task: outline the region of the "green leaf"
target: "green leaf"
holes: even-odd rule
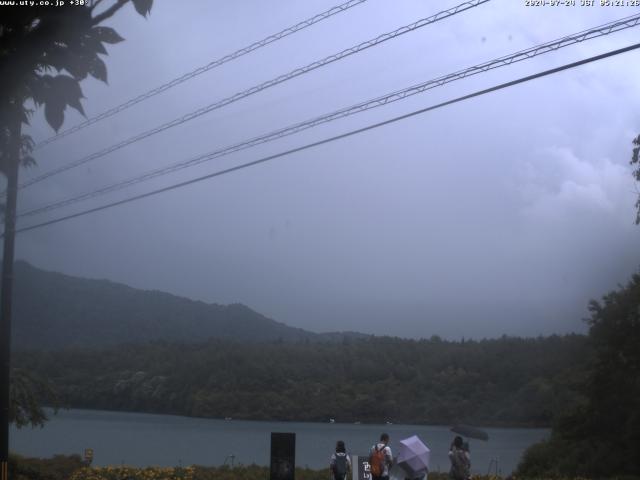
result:
[[[153,0],[132,0],[134,6],[137,12],[141,15],[145,17],[147,16],[151,9],[152,8]]]
[[[632,159],[630,163],[633,164],[640,163],[640,156],[639,158],[640,150],[640,135],[637,135],[639,136],[634,139],[633,138],[633,143],[636,147],[633,148],[632,153]]]
[[[93,77],[106,83],[107,83],[107,70],[106,66],[102,60],[96,56],[91,61],[89,68],[89,72]]]
[[[64,118],[64,110],[67,104],[59,98],[54,97],[47,100],[45,104],[45,117],[50,126],[57,132],[62,125]]]
[[[27,168],[37,166],[37,163],[34,157],[30,155],[26,155],[21,158],[21,163],[23,167]]]
[[[116,44],[125,40],[112,28],[108,27],[103,27],[99,26],[95,27],[91,30],[93,37],[105,43],[112,44]]]
[[[21,149],[25,152],[29,153],[30,152],[34,149],[35,145],[35,143],[33,139],[30,135],[24,134],[22,135],[21,136]]]
[[[20,114],[21,116],[21,122],[26,125],[29,125],[29,112],[24,109],[23,108]]]
[[[45,81],[45,77],[52,78],[48,75],[42,76],[34,75],[28,79],[27,84],[30,94],[36,105],[41,105],[44,101],[46,89]]]
[[[89,73],[91,66],[91,57],[72,55],[68,55],[68,59],[64,66],[64,67],[74,78],[78,80],[82,80],[86,78]]]
[[[65,68],[68,62],[69,58],[69,52],[62,46],[57,45],[46,51],[42,61],[59,71]]]
[[[80,98],[84,98],[79,82],[75,79],[66,75],[58,75],[52,79],[52,88],[51,90],[52,94],[57,96],[63,100],[67,104],[78,111],[83,115],[85,115],[83,108],[80,102]]]
[[[92,53],[107,54],[107,51],[100,40],[94,37],[89,33],[86,37],[84,42],[85,48],[90,48]]]

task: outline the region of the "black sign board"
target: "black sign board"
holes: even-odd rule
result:
[[[275,433],[271,432],[271,457],[270,480],[294,480],[295,476],[295,433]]]
[[[359,455],[357,456],[352,456],[352,460],[354,467],[353,476],[353,480],[371,480],[372,477],[370,471],[369,456],[365,455]]]

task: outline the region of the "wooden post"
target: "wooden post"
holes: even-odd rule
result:
[[[9,160],[6,164],[7,187],[2,268],[2,282],[0,294],[0,427],[1,431],[0,436],[0,480],[8,480],[9,428],[10,391],[11,325],[12,297],[15,232],[16,209],[21,136],[21,120],[19,115],[14,115],[14,123],[11,132],[9,152]]]

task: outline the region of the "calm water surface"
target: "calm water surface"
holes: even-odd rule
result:
[[[138,466],[156,465],[160,466],[191,465],[221,465],[228,455],[235,455],[235,463],[269,465],[270,432],[296,432],[296,465],[317,468],[325,468],[338,439],[344,440],[350,453],[356,455],[364,455],[383,430],[390,434],[392,450],[398,440],[417,434],[431,449],[431,470],[448,471],[448,447],[454,435],[447,426],[330,424],[287,422],[229,421],[175,416],[84,410],[62,410],[41,429],[13,429],[10,434],[10,447],[13,452],[30,456],[49,457],[55,454],[81,454],[85,448],[94,448],[94,465],[124,464]],[[506,475],[516,467],[524,450],[530,445],[548,436],[549,429],[502,429],[488,428],[489,442],[471,440],[472,472],[486,474],[492,461],[495,472],[495,458],[501,473]]]

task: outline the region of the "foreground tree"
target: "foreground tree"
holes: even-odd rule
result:
[[[54,407],[54,411],[57,411],[59,401],[57,395],[49,382],[42,379],[31,372],[21,369],[13,368],[11,372],[10,401],[9,420],[18,428],[29,426],[35,427],[37,426],[42,427],[49,418],[42,406],[44,404],[50,405]]]
[[[636,182],[640,183],[640,134],[633,141],[633,146],[631,164],[635,168],[632,173],[634,178]],[[636,203],[637,214],[636,219],[636,224],[640,224],[640,192]]]
[[[584,386],[587,402],[560,418],[554,426],[550,440],[536,445],[527,451],[519,468],[520,475],[530,477],[553,476],[581,476],[604,478],[625,475],[640,477],[640,274],[634,274],[627,285],[604,296],[602,302],[591,301],[589,308],[591,312],[589,338],[595,354],[587,382]]]
[[[80,82],[89,75],[106,82],[107,68],[100,56],[107,53],[104,44],[118,43],[123,40],[113,29],[99,25],[126,5],[130,0],[118,0],[104,5],[102,0],[86,1],[76,6],[0,6],[0,171],[7,179],[4,213],[5,220],[0,310],[0,421],[0,476],[5,480],[7,473],[8,447],[8,426],[12,413],[15,421],[22,419],[37,424],[45,420],[34,409],[29,410],[33,415],[19,416],[20,409],[10,403],[10,362],[11,308],[16,206],[19,166],[33,164],[33,140],[22,132],[22,126],[28,124],[32,111],[27,106],[31,102],[37,108],[43,106],[46,120],[56,132],[63,125],[65,108],[69,106],[84,114],[81,102],[83,97]],[[145,16],[150,12],[153,0],[131,0],[138,13]],[[22,382],[22,386],[27,388],[29,384]]]

